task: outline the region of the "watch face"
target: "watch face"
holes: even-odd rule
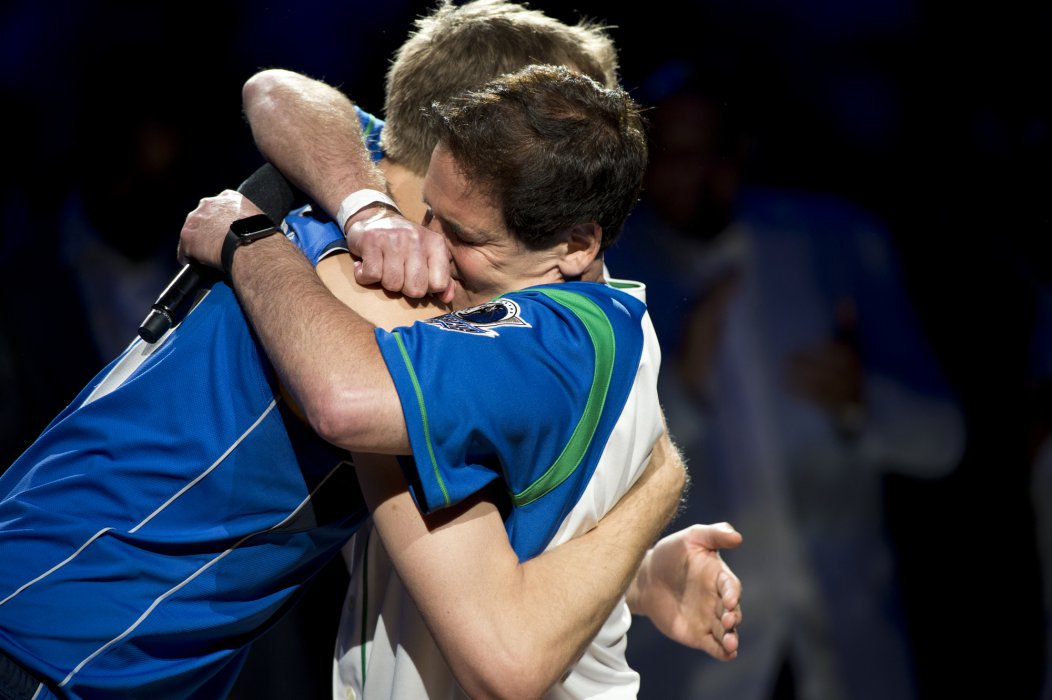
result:
[[[235,221],[231,225],[231,230],[243,243],[258,239],[272,234],[279,230],[266,214],[259,214]]]

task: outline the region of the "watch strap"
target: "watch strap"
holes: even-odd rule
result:
[[[222,269],[227,278],[230,279],[232,262],[235,251],[239,247],[281,231],[280,227],[276,225],[265,215],[261,214],[233,222],[227,232],[221,252],[220,261]],[[246,230],[239,232],[239,228],[246,228]]]
[[[241,240],[232,228],[228,230],[224,240],[221,252],[221,267],[225,276],[230,280],[232,260],[235,251],[241,244]]]

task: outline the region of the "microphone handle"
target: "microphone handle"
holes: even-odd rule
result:
[[[138,329],[138,334],[142,339],[151,344],[156,342],[182,319],[184,303],[189,300],[200,286],[204,271],[198,263],[188,263],[181,269],[153,304],[150,310]]]
[[[215,277],[217,273],[209,268],[190,262],[182,268],[156,300],[138,330],[139,336],[148,343],[155,343],[169,330],[180,322],[188,309],[190,300],[206,277]],[[303,199],[303,193],[293,188],[279,171],[271,163],[265,163],[240,184],[238,190],[255,204],[274,222],[280,222],[296,202]]]

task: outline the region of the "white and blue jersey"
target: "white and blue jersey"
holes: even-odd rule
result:
[[[636,383],[644,345],[645,304],[611,287],[594,283],[572,282],[538,286],[502,296],[485,304],[390,331],[376,330],[379,344],[401,400],[415,460],[404,460],[413,496],[424,513],[455,504],[500,479],[512,507],[505,520],[510,542],[522,561],[544,550],[590,479]]]
[[[507,493],[506,528],[521,561],[592,529],[639,477],[662,430],[656,384],[661,355],[638,284],[629,293],[603,284],[575,282],[534,287],[500,297],[484,305],[376,335],[399,393],[416,460],[402,460],[417,504],[426,512],[452,504],[498,480]],[[381,542],[363,530],[345,550],[352,578],[341,625],[334,668],[334,698],[367,697],[458,699],[464,698],[430,633],[397,576]],[[635,698],[640,680],[625,659],[626,635],[632,617],[622,599],[577,663],[550,693],[553,698]]]

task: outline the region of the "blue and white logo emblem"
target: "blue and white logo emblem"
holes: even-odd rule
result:
[[[505,298],[499,298],[477,306],[426,320],[424,322],[447,330],[491,337],[499,335],[494,329],[500,327],[518,327],[531,328],[520,316],[520,307],[515,301]]]

